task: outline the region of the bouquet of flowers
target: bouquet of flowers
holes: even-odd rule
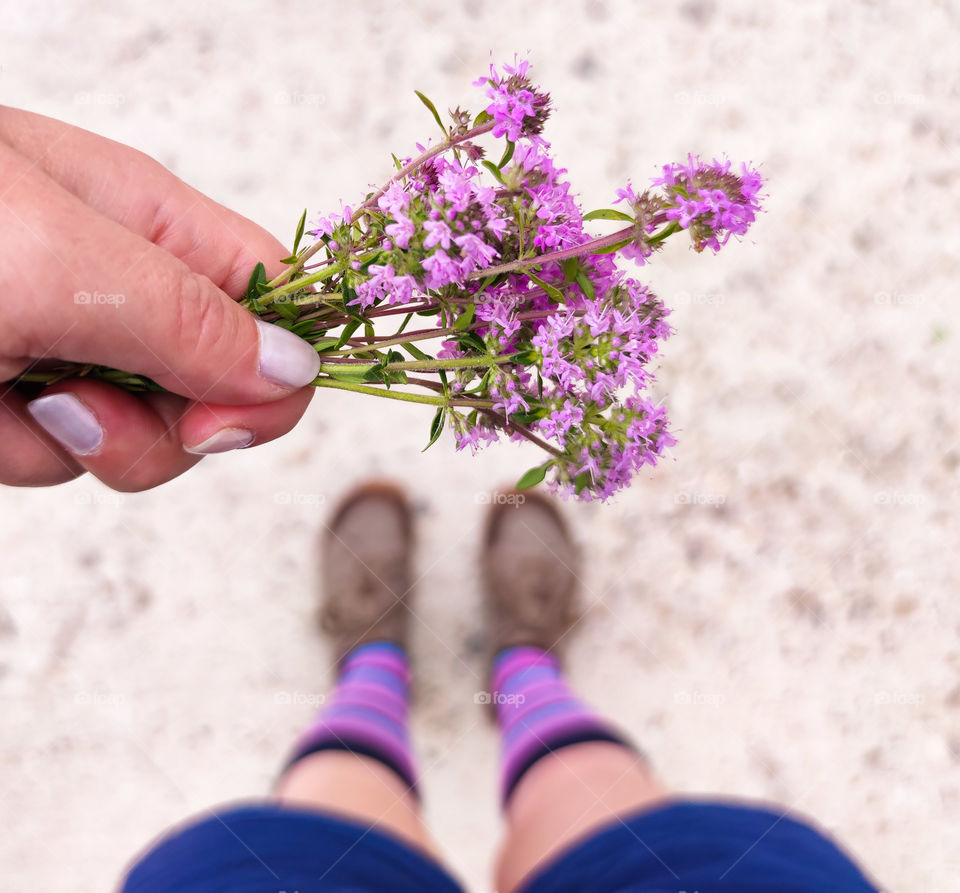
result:
[[[517,486],[527,488],[547,479],[554,488],[582,499],[606,499],[672,444],[665,408],[649,398],[650,366],[670,328],[662,300],[616,265],[619,257],[643,266],[668,238],[686,230],[696,251],[718,251],[731,237],[745,234],[759,209],[761,178],[755,169],[723,160],[704,162],[697,157],[664,166],[646,189],[621,188],[611,208],[583,212],[541,134],[551,110],[550,97],[531,80],[528,61],[515,61],[478,80],[489,102],[477,116],[454,108],[446,121],[427,97],[418,93],[443,135],[412,158],[393,157],[396,170],[387,182],[359,202],[308,224],[305,211],[283,273],[267,282],[262,263],[254,270],[243,303],[251,312],[310,341],[323,360],[315,386],[436,407],[427,447],[449,426],[459,449],[477,450],[503,437],[532,442],[544,451],[544,461],[524,474]],[[88,374],[134,390],[157,387],[146,378],[100,367],[62,369],[58,374]],[[616,230],[600,236],[586,231],[586,223],[611,220]]]

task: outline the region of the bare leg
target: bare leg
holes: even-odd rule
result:
[[[423,822],[418,801],[399,777],[377,760],[343,751],[322,751],[299,760],[281,780],[274,794],[281,804],[294,808],[311,809],[342,816],[394,835],[437,858],[438,851]]]
[[[372,483],[355,490],[335,511],[323,540],[322,623],[340,657],[341,672],[336,689],[315,723],[294,749],[302,753],[285,772],[274,794],[286,806],[336,814],[394,835],[435,857],[437,850],[422,821],[419,801],[412,789],[416,774],[408,731],[409,665],[404,652],[371,654],[370,648],[389,643],[404,646],[409,620],[406,602],[411,588],[410,558],[414,521],[403,493],[389,485]]]
[[[488,623],[492,643],[499,656],[493,664],[491,680],[501,735],[501,787],[508,830],[495,866],[496,890],[510,893],[534,870],[592,831],[668,798],[666,789],[654,779],[642,757],[622,742],[622,736],[579,700],[563,679],[556,653],[565,640],[576,615],[575,600],[579,555],[554,502],[530,493],[512,502],[506,499],[489,514],[483,555]]]
[[[502,893],[511,893],[530,874],[567,847],[605,825],[666,801],[668,792],[650,773],[642,757],[622,746],[606,742],[589,742],[566,747],[538,761],[524,776],[513,793],[506,809],[507,832],[499,853],[495,871],[496,889]]]

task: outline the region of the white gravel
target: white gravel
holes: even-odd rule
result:
[[[148,151],[188,181],[288,240],[302,208],[331,210],[389,172],[390,158],[431,133],[432,122],[412,93],[421,88],[443,106],[480,103],[470,83],[489,61],[528,51],[558,110],[547,131],[588,206],[606,205],[628,175],[640,181],[688,150],[754,160],[769,179],[768,211],[747,241],[713,258],[674,244],[652,266],[648,279],[675,310],[659,379],[680,441],[671,458],[612,505],[567,507],[591,560],[584,587],[588,610],[570,653],[571,674],[585,695],[634,734],[677,790],[763,797],[810,814],[843,839],[889,890],[945,890],[960,871],[960,609],[957,556],[960,376],[956,290],[960,261],[960,120],[956,76],[960,13],[953,2],[653,3],[313,2],[8,2],[0,10],[0,98],[69,121]],[[484,495],[531,464],[527,450],[505,445],[476,460],[455,453],[448,437],[423,456],[430,412],[323,392],[296,433],[273,445],[212,459],[184,478],[148,494],[117,496],[86,478],[48,491],[0,490],[1,890],[104,891],[135,851],[165,825],[225,799],[261,794],[329,681],[329,657],[314,628],[315,540],[329,506],[350,485],[371,474],[397,477],[417,494],[422,525],[416,657],[419,675],[416,725],[430,821],[470,889],[483,892],[498,821],[494,783],[496,737],[472,696],[483,687],[474,556]]]

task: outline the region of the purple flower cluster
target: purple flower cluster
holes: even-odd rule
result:
[[[332,265],[324,288],[341,296],[346,315],[366,322],[367,336],[355,344],[355,360],[378,358],[376,369],[353,365],[388,388],[415,383],[427,388],[439,409],[435,425],[451,424],[458,449],[478,449],[501,438],[538,443],[547,453],[547,462],[530,473],[534,482],[548,473],[553,487],[582,499],[607,499],[673,444],[664,407],[650,397],[651,366],[670,331],[663,302],[616,264],[618,255],[643,264],[671,233],[688,229],[697,250],[719,248],[748,229],[759,209],[761,177],[744,164],[736,173],[728,160],[703,163],[692,154],[684,164],[667,165],[640,195],[629,185],[616,194],[623,210],[602,210],[585,216],[541,132],[550,108],[550,98],[530,81],[528,62],[519,61],[479,80],[491,102],[470,127],[468,115],[457,110],[442,149],[426,150],[418,161],[400,160],[401,173],[356,210],[320,220],[314,231]],[[372,320],[407,309],[410,313],[397,335],[388,338],[417,361],[402,363],[377,350]],[[421,349],[429,330],[400,335],[414,314],[431,316],[442,345],[432,358]],[[504,141],[501,163],[488,162],[474,140],[486,132]],[[597,217],[621,221],[622,229],[605,237],[589,233],[584,223]],[[408,380],[407,369],[434,376]]]
[[[494,65],[490,65],[490,74],[475,81],[475,86],[486,86],[486,94],[491,101],[484,111],[496,122],[491,134],[495,137],[504,137],[515,144],[521,137],[533,138],[540,134],[549,113],[550,97],[535,87],[529,77],[530,63],[525,60],[519,60],[513,65],[503,65],[504,75],[500,74]]]
[[[618,201],[627,200],[633,207],[638,219],[646,218],[649,222],[651,209],[662,211],[664,218],[676,222],[681,229],[689,230],[696,250],[701,252],[706,246],[717,252],[732,236],[745,234],[760,210],[762,179],[758,172],[741,163],[739,174],[733,172],[731,162],[726,159],[703,163],[697,155],[688,155],[687,162],[664,165],[661,176],[652,178],[653,187],[662,187],[663,196],[653,197],[648,191],[637,197],[630,188],[618,191]]]
[[[460,160],[436,157],[423,165],[416,175],[392,184],[376,203],[384,221],[380,260],[365,269],[374,276],[359,282],[355,302],[365,309],[383,300],[392,305],[410,301],[413,289],[436,292],[449,287],[462,288],[471,273],[491,265],[500,255],[499,244],[508,224],[501,206],[497,203],[495,190],[481,181],[482,169],[472,163],[462,164]]]

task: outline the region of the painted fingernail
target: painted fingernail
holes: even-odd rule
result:
[[[227,452],[248,447],[253,443],[255,435],[250,431],[242,428],[228,427],[220,430],[200,443],[193,446],[184,445],[184,449],[189,453],[203,455]]]
[[[260,341],[259,362],[260,374],[272,383],[291,388],[298,388],[306,386],[316,378],[321,364],[320,357],[311,345],[290,331],[256,319]]]
[[[84,456],[94,454],[100,447],[104,438],[104,432],[94,413],[74,396],[67,392],[39,397],[27,404],[27,409],[37,423],[66,449],[76,455]]]

